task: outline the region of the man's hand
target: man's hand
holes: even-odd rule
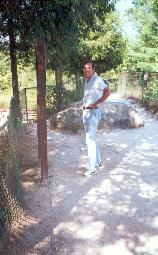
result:
[[[99,104],[106,100],[110,94],[111,93],[109,89],[110,88],[105,88],[103,92],[103,94],[101,98],[99,99],[94,103],[88,106],[89,109],[96,109],[98,105]]]
[[[97,108],[97,104],[95,103],[90,105],[87,107],[90,109],[96,109]]]

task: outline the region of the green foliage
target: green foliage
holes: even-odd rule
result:
[[[8,89],[11,85],[11,77],[10,62],[7,57],[8,56],[5,56],[1,51],[0,54],[0,91],[3,90]]]
[[[153,71],[153,72],[158,70],[158,51],[157,47],[158,39],[158,35],[157,16],[155,12],[156,10],[156,4],[155,6],[156,1],[150,1],[148,0],[144,1],[140,0],[136,0],[134,1],[135,7],[131,8],[129,13],[130,17],[135,24],[137,29],[137,39],[131,43],[128,44],[128,51],[126,52],[126,56],[123,64],[122,69],[127,70],[136,71],[138,70]]]
[[[79,78],[77,81],[77,85],[75,79],[71,77],[71,79],[66,80],[63,85],[62,90],[62,98],[61,103],[62,101],[61,110],[62,110],[68,107],[72,102],[76,102],[81,100],[83,97],[83,83],[82,79]],[[56,87],[55,85],[51,86],[47,86],[46,97],[46,105],[47,113],[49,114],[57,112],[58,108],[58,102]]]
[[[10,93],[9,91],[5,91],[5,90],[1,92],[0,95],[0,108],[3,109],[9,109],[10,102],[12,94],[10,90]]]
[[[77,44],[73,44],[71,50],[72,50],[70,56],[70,61],[68,61],[67,70],[71,73],[82,73],[82,69],[83,61],[90,58],[94,60],[97,66],[97,73],[103,73],[110,69],[115,68],[122,63],[123,59],[123,54],[125,46],[125,41],[122,36],[118,18],[112,11],[109,14],[103,15],[101,19],[97,17],[94,17],[95,29],[92,29],[87,33],[86,38],[80,38],[80,40]]]
[[[63,56],[65,56],[65,61],[68,55],[67,52],[71,52],[72,41],[77,43],[79,37],[86,37],[87,32],[90,28],[94,27],[94,17],[96,16],[102,18],[104,14],[108,12],[114,8],[115,0],[106,0],[108,1],[101,0],[93,1],[89,0],[83,1],[78,0],[52,1],[53,0],[44,1],[36,0],[38,1],[28,0],[23,1],[1,1],[0,4],[1,13],[0,17],[0,21],[2,32],[0,36],[1,40],[0,43],[3,49],[8,47],[8,42],[6,39],[8,35],[8,20],[11,18],[14,22],[14,29],[17,41],[17,49],[20,56],[25,57],[29,60],[32,59],[32,50],[34,47],[37,40],[41,38],[45,40],[46,44],[50,43],[51,51],[52,56],[57,57],[63,61]],[[51,64],[53,65],[53,60]]]
[[[147,88],[145,89],[144,102],[148,104],[151,103],[157,103],[158,101],[158,80],[154,80],[154,81],[149,82]]]
[[[36,86],[36,73],[32,65],[24,65],[24,64],[21,59],[18,64],[19,85],[19,88],[20,90],[25,87],[32,87]],[[11,72],[9,56],[1,52],[0,53],[0,91],[4,90],[4,94],[6,90],[11,90]]]
[[[93,32],[96,26],[95,21],[95,17],[101,20],[103,19],[104,15],[114,8],[115,0],[101,0],[93,1],[89,0],[85,1],[75,0],[76,1],[68,0],[60,1],[56,0],[54,1],[50,0],[46,1],[41,1],[25,0],[23,1],[1,1],[0,6],[1,12],[0,17],[0,21],[2,32],[0,36],[0,45],[2,50],[9,50],[9,43],[12,42],[12,53],[14,49],[14,62],[14,69],[13,75],[16,80],[16,90],[19,92],[18,80],[16,72],[16,50],[19,57],[26,60],[31,63],[35,62],[32,56],[36,42],[40,40],[44,41],[48,48],[48,57],[47,66],[50,66],[51,70],[55,70],[56,66],[63,66],[72,61],[69,60],[73,59],[74,45],[77,46],[81,38],[87,38],[87,33],[91,28]],[[20,75],[20,70],[24,69],[20,62],[18,70],[20,89],[23,85],[27,88],[34,78],[32,76],[33,71],[28,70]],[[10,41],[7,39],[9,35]],[[74,69],[78,71],[78,68]],[[58,102],[59,98],[57,98]]]
[[[67,18],[57,30],[49,36],[46,47],[47,53],[47,67],[53,70],[58,66],[62,66],[64,71],[67,71],[70,75],[82,72],[82,67],[83,61],[89,54],[93,50],[90,46],[87,53],[87,47],[82,43],[89,37],[88,32],[95,34],[99,31],[101,27],[105,22],[105,14],[109,12],[113,9],[115,1],[106,1],[102,0],[94,1],[86,0],[88,1],[77,1],[71,2],[71,10]],[[94,56],[97,52],[93,52]],[[97,22],[101,22],[98,25]],[[107,18],[106,22],[109,20]],[[97,56],[97,61],[99,58]]]

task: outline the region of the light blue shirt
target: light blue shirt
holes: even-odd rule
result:
[[[84,93],[83,104],[86,108],[87,107],[92,104],[96,102],[98,99],[102,97],[104,89],[108,87],[106,83],[105,83],[101,77],[99,77],[96,73],[89,79],[91,80],[85,81]]]

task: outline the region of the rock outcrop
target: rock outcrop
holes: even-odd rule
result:
[[[144,124],[144,122],[138,111],[136,109],[129,101],[122,99],[120,100],[117,99],[113,100],[109,100],[102,104],[101,108],[102,114],[102,118],[99,124],[99,128],[101,129],[108,128],[124,128],[122,129],[129,128],[133,128],[142,127]],[[79,102],[72,105],[72,106],[67,109],[60,112],[52,116],[50,120],[50,128],[54,130],[59,130],[66,131],[77,132],[82,129],[83,129],[82,118],[82,109],[81,102]]]

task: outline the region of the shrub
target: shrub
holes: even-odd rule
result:
[[[154,80],[154,81],[149,82],[147,88],[145,89],[144,98],[144,103],[148,105],[151,103],[158,103],[158,80]]]
[[[62,110],[68,107],[72,102],[76,102],[81,100],[83,97],[83,86],[79,86],[76,88],[75,86],[70,89],[66,89],[63,85],[62,92],[62,98],[60,99],[61,105],[60,110]],[[56,87],[54,86],[49,86],[47,87],[46,100],[46,107],[48,115],[53,114],[51,113],[56,113],[58,110],[58,105],[57,94]]]

